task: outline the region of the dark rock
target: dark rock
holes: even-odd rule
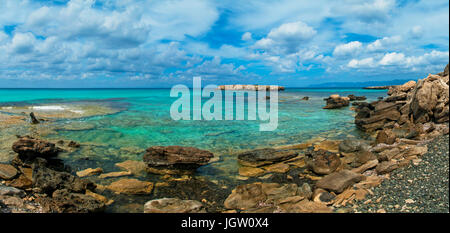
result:
[[[309,100],[309,98],[310,97],[306,96],[301,99],[303,100]]]
[[[278,150],[271,148],[267,148],[263,149],[258,149],[242,153],[238,155],[238,159],[240,163],[244,165],[253,167],[257,167],[287,160],[294,157],[298,155],[297,152],[289,150]]]
[[[12,148],[14,152],[18,153],[21,159],[31,159],[37,157],[49,158],[57,156],[60,150],[55,144],[28,136],[24,136],[17,141],[13,144]]]
[[[157,168],[171,169],[190,170],[194,170],[203,165],[207,164],[214,155],[210,152],[205,150],[201,150],[193,147],[169,146],[154,146],[147,149],[144,155],[143,160],[147,165],[148,167]]]
[[[78,143],[74,141],[70,141],[68,144],[68,147],[77,148],[79,148],[81,145]]]
[[[31,123],[34,124],[39,124],[40,123],[38,119],[37,120],[33,112],[32,112],[28,115],[30,115]]]
[[[62,190],[57,190],[53,193],[52,198],[47,197],[43,197],[37,198],[36,202],[40,203],[47,212],[66,213],[94,213],[103,212],[105,208],[105,204],[91,196],[79,193],[73,193],[66,189],[60,189]]]
[[[358,100],[359,101],[368,99],[364,96],[356,96],[352,94],[351,94],[349,95],[348,96],[349,100],[352,101]]]
[[[38,157],[32,167],[33,170],[32,175],[32,184],[34,188],[38,188],[41,192],[50,195],[55,191],[61,189],[66,189],[70,192],[80,193],[84,193],[86,189],[93,190],[95,189],[96,185],[90,181],[85,179],[81,179],[66,172],[56,171],[47,167],[47,161]]]

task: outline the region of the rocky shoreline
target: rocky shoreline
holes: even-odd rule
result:
[[[358,139],[348,139],[340,141],[325,140],[278,147],[253,150],[238,154],[240,184],[232,188],[219,181],[212,181],[195,177],[195,170],[213,161],[215,157],[213,153],[193,147],[163,146],[150,147],[144,152],[142,161],[126,160],[116,164],[118,171],[105,173],[101,167],[94,167],[79,171],[73,171],[58,159],[58,154],[65,150],[75,150],[82,145],[75,142],[50,142],[34,136],[19,136],[12,146],[16,156],[9,164],[0,164],[0,212],[51,213],[81,212],[85,213],[103,212],[120,199],[130,197],[145,199],[145,204],[136,204],[136,209],[146,213],[190,213],[199,212],[246,213],[269,213],[288,212],[292,213],[359,212],[371,212],[372,208],[363,207],[377,204],[372,200],[380,194],[381,184],[392,182],[398,168],[407,167],[411,164],[423,166],[423,156],[433,151],[433,156],[448,156],[448,145],[445,153],[438,153],[430,149],[438,138],[449,133],[449,79],[448,66],[439,75],[431,75],[417,82],[413,81],[389,89],[387,98],[370,103],[358,102],[355,109],[355,125],[372,136],[366,140]],[[365,99],[354,95],[346,97],[334,95],[326,99],[326,109],[346,107],[350,101]],[[141,174],[154,173],[165,181],[147,181]],[[375,212],[387,212],[392,210],[377,208]],[[106,184],[95,182],[104,179],[112,181]],[[410,188],[407,183],[401,188],[406,190]],[[430,211],[418,208],[410,211]],[[438,159],[429,162],[442,161]]]

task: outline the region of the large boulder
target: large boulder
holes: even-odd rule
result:
[[[192,200],[181,200],[177,198],[163,198],[161,199],[157,199],[146,202],[144,206],[144,213],[206,213],[206,211],[202,204],[198,201]]]
[[[19,154],[22,159],[32,159],[38,157],[48,158],[57,156],[60,150],[55,144],[47,141],[38,139],[28,136],[23,136],[25,137],[20,137],[18,141],[14,142],[12,147],[13,151]]]
[[[348,106],[350,102],[350,98],[348,97],[340,97],[339,95],[335,94],[336,95],[332,95],[328,98],[324,99],[326,102],[326,106],[322,108],[325,109],[334,109],[343,107]]]
[[[211,152],[192,147],[172,146],[154,146],[147,149],[143,157],[143,161],[148,165],[148,171],[159,173],[158,170],[159,170],[163,173],[168,170],[181,170],[190,171],[194,170],[203,165],[206,165],[209,161],[214,155]]]
[[[281,150],[270,148],[263,149],[258,149],[242,153],[238,155],[238,161],[243,165],[253,167],[258,167],[284,161],[292,158],[298,155],[298,153],[294,151],[290,150]]]
[[[305,161],[308,166],[314,173],[322,175],[326,175],[331,173],[335,171],[341,164],[340,158],[339,158],[338,154],[323,150],[319,150],[317,151],[309,151],[305,153]]]

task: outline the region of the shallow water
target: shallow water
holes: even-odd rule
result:
[[[236,179],[238,167],[235,154],[239,151],[281,145],[301,143],[315,138],[342,139],[353,136],[363,136],[354,124],[354,112],[349,107],[333,110],[321,109],[326,104],[323,99],[334,93],[343,96],[351,94],[367,96],[369,102],[387,94],[385,90],[345,89],[288,89],[279,93],[278,115],[278,128],[274,131],[264,132],[258,131],[261,121],[175,121],[170,118],[170,105],[178,98],[170,98],[170,89],[0,89],[0,110],[13,106],[52,106],[50,107],[39,107],[34,109],[54,109],[58,106],[84,105],[105,106],[115,109],[115,113],[74,119],[59,119],[41,126],[37,131],[47,128],[43,137],[52,140],[65,139],[80,142],[83,146],[77,151],[60,155],[63,160],[77,170],[92,167],[101,167],[107,172],[119,170],[113,164],[126,160],[142,160],[143,153],[146,148],[157,145],[171,145],[192,146],[211,151],[219,157],[218,161],[198,169],[197,175],[213,180]],[[2,140],[6,139],[5,135],[25,133],[31,129],[26,128],[2,129]],[[158,176],[149,175],[146,179],[155,180]],[[311,97],[308,101],[300,100],[305,96]],[[3,146],[0,150],[9,150],[9,146]]]

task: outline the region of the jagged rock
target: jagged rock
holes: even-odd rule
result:
[[[292,158],[298,155],[298,153],[294,151],[290,150],[279,150],[271,148],[267,148],[263,149],[258,149],[242,153],[238,155],[238,160],[242,165],[254,167],[258,167],[284,161]]]
[[[57,190],[53,193],[52,198],[46,197],[40,197],[35,200],[40,203],[47,212],[66,213],[92,213],[103,212],[105,208],[105,204],[91,196],[79,193],[73,193],[66,189],[60,189],[62,190]]]
[[[135,179],[123,179],[116,181],[107,186],[106,188],[116,193],[131,194],[150,194],[153,188],[153,183],[151,182],[142,181]]]
[[[341,97],[338,95],[332,95],[324,100],[327,102],[325,107],[322,108],[324,109],[332,109],[344,107],[349,105],[350,99],[347,97]]]
[[[352,101],[358,100],[359,101],[368,99],[364,96],[356,96],[352,94],[351,94],[349,95],[348,96],[349,100]]]
[[[203,165],[207,164],[214,155],[210,152],[205,150],[201,150],[193,147],[169,146],[154,146],[147,149],[144,155],[143,159],[149,168],[157,169],[182,170],[194,170]],[[148,171],[154,171],[153,169]]]
[[[395,143],[396,138],[396,134],[392,132],[393,131],[389,129],[386,129],[379,131],[376,138],[376,142],[377,144],[382,143],[388,144],[389,145]]]
[[[306,96],[301,99],[306,101],[310,99],[308,98],[310,97]]]
[[[93,190],[95,189],[95,184],[90,181],[85,179],[81,179],[66,172],[58,171],[46,167],[47,162],[43,159],[38,158],[36,162],[33,164],[32,179],[32,184],[34,188],[38,188],[42,192],[51,195],[55,191],[61,189],[66,189],[70,192],[80,193],[84,193],[86,189]]]
[[[22,197],[25,196],[25,192],[23,190],[13,187],[11,187],[0,185],[0,196],[6,195],[9,196],[18,196]]]
[[[31,123],[34,124],[39,124],[40,122],[39,121],[35,116],[33,112],[30,112],[29,116],[30,114]]]
[[[28,136],[23,136],[25,137],[20,137],[18,141],[14,142],[12,148],[14,152],[18,153],[21,159],[32,159],[38,157],[48,158],[57,156],[60,149],[53,143],[38,139]]]
[[[0,164],[0,179],[9,180],[15,177],[18,173],[17,169],[13,166],[8,164]]]
[[[81,145],[78,143],[74,141],[70,141],[68,144],[68,147],[77,148],[79,148]]]
[[[144,206],[144,213],[206,213],[206,211],[202,204],[198,201],[192,200],[181,200],[177,198],[163,198],[161,199],[157,199],[146,202]]]
[[[341,171],[332,173],[328,175],[327,175],[321,179],[316,183],[316,187],[339,193],[343,192],[347,187],[349,187],[355,183],[361,181],[365,178],[363,175],[347,170],[343,170]]]

